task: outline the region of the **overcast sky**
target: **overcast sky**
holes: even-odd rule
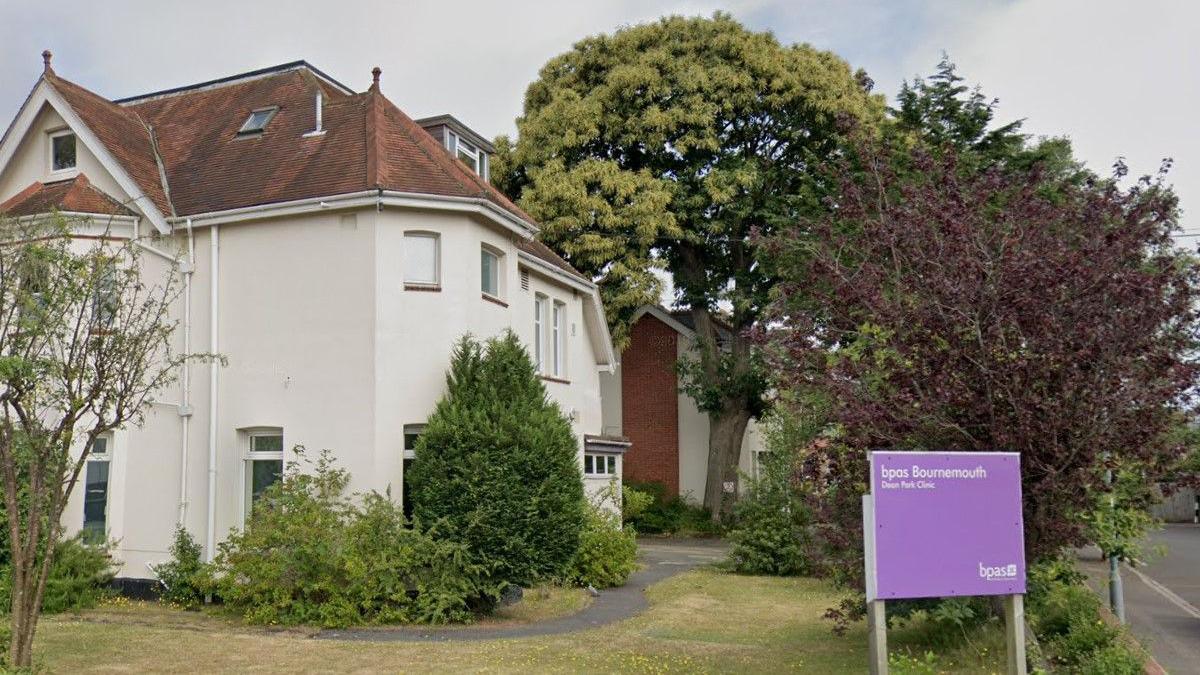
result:
[[[967,78],[1001,101],[1001,119],[1026,118],[1029,132],[1070,136],[1080,157],[1103,173],[1117,156],[1126,156],[1135,173],[1153,172],[1168,155],[1177,161],[1172,175],[1186,212],[1200,213],[1200,143],[1195,113],[1200,107],[1200,41],[1193,35],[1200,22],[1200,3],[1114,0],[852,0],[625,0],[501,2],[490,0],[325,0],[165,2],[161,0],[106,0],[102,2],[47,2],[0,0],[0,126],[7,126],[40,73],[42,49],[52,48],[57,73],[112,99],[167,88],[303,58],[358,91],[368,87],[371,67],[382,66],[384,93],[414,117],[451,112],[486,136],[513,132],[525,89],[544,62],[582,37],[672,13],[707,15],[722,8],[755,29],[772,31],[784,42],[805,42],[837,52],[854,66],[866,69],[890,100],[905,77],[930,73],[945,49]],[[1184,215],[1186,227],[1200,232],[1200,215]]]

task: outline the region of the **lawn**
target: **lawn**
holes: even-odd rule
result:
[[[187,671],[222,672],[523,672],[531,670],[542,672],[860,672],[865,670],[865,629],[860,624],[841,637],[833,636],[821,614],[838,598],[825,584],[814,580],[737,576],[706,568],[681,574],[649,589],[651,608],[637,617],[600,629],[567,635],[477,642],[433,643],[374,643],[315,640],[307,630],[270,631],[241,625],[221,617],[148,604],[119,602],[80,614],[46,617],[38,632],[36,655],[37,663],[54,672],[146,672]],[[939,669],[998,673],[1003,667],[1002,643],[989,634],[976,638],[970,649],[939,659]],[[497,620],[507,623],[557,615],[583,606],[574,591],[553,591],[531,597],[529,605]],[[903,628],[896,633],[896,647],[921,655],[920,631]],[[980,656],[986,646],[1001,644],[998,661],[995,648]]]

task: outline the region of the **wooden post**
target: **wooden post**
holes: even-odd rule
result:
[[[885,609],[885,600],[875,600],[867,602],[867,609],[869,660],[869,675],[887,675],[888,671],[887,638],[887,629]]]
[[[1027,675],[1025,640],[1024,630],[1025,618],[1023,604],[1023,595],[1019,594],[1005,596],[1004,602],[1006,631],[1007,663],[1008,663],[1007,672],[1011,675]]]

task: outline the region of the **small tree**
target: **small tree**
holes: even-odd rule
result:
[[[577,441],[558,405],[550,401],[529,357],[514,334],[509,332],[482,345],[466,336],[456,345],[447,377],[447,392],[438,405],[418,443],[408,482],[416,519],[430,525],[437,521],[440,534],[465,543],[497,580],[520,585],[563,574],[578,549],[585,511],[581,472],[577,458]]]
[[[57,544],[62,535],[62,513],[98,436],[139,421],[152,394],[170,383],[182,357],[173,354],[170,343],[175,324],[168,311],[179,287],[173,266],[151,285],[143,279],[137,246],[104,237],[89,243],[71,237],[70,223],[60,218],[38,224],[0,223],[0,471],[10,548],[12,576],[10,666],[30,667],[34,636]]]

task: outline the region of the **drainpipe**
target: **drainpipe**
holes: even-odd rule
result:
[[[210,367],[208,475],[208,491],[206,537],[206,559],[211,562],[215,552],[215,525],[217,486],[217,440],[218,426],[217,422],[218,400],[218,362],[214,360]],[[209,345],[211,354],[219,353],[218,321],[219,299],[218,270],[219,242],[219,226],[215,224],[210,227],[210,340]]]
[[[188,248],[188,258],[183,266],[184,284],[183,353],[185,357],[181,367],[181,378],[182,390],[179,411],[182,428],[179,514],[178,519],[178,527],[186,527],[186,521],[188,501],[188,472],[190,441],[190,421],[192,414],[192,407],[190,403],[190,364],[191,344],[191,298],[192,280],[195,264],[194,238],[191,220],[189,217],[186,221]]]

